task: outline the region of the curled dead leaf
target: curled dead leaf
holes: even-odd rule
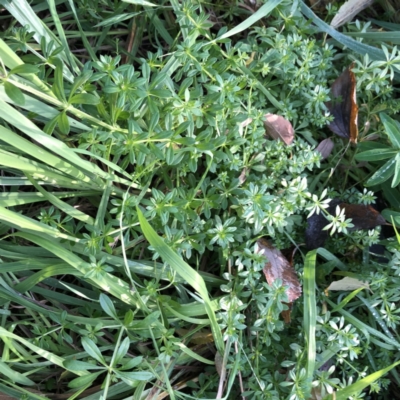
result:
[[[215,359],[214,359],[217,372],[220,377],[222,373],[223,363],[223,356],[217,351],[215,355]]]
[[[336,29],[337,28],[352,20],[354,17],[366,8],[372,5],[375,0],[349,0],[342,5],[337,13],[331,22],[331,26]]]
[[[351,291],[355,290],[359,288],[364,288],[369,289],[369,284],[367,283],[351,277],[346,277],[340,280],[331,282],[331,283],[327,289],[329,292],[329,290],[334,291]]]
[[[289,302],[291,303],[300,297],[302,291],[301,286],[296,273],[294,269],[289,262],[280,251],[273,246],[267,239],[262,238],[257,241],[258,248],[256,252],[263,255],[267,258],[267,262],[263,270],[267,281],[269,285],[272,285],[275,280],[281,279],[284,286],[288,287],[287,293],[289,298]]]
[[[274,139],[278,140],[279,139],[283,141],[286,145],[290,145],[294,139],[294,130],[292,124],[287,120],[283,117],[278,115],[272,114],[265,114],[264,124],[267,134]]]
[[[321,153],[323,159],[324,159],[328,158],[332,151],[334,147],[334,145],[333,141],[329,138],[322,140],[316,148],[315,150]]]

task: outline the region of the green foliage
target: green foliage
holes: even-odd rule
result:
[[[6,393],[33,398],[49,398],[55,387],[72,398],[97,399],[158,396],[206,398],[309,399],[313,389],[323,396],[337,392],[338,399],[366,389],[377,392],[389,385],[382,376],[398,363],[399,243],[388,237],[385,243],[390,268],[367,249],[379,241],[379,229],[349,232],[354,226],[341,210],[328,218],[332,236],[323,248],[306,254],[301,253],[307,217],[324,211],[333,197],[354,204],[372,204],[377,197],[362,186],[369,185],[392,206],[389,214],[396,218],[397,206],[399,127],[394,115],[400,108],[393,98],[393,82],[400,67],[398,50],[388,45],[378,49],[335,32],[300,2],[268,1],[250,16],[243,5],[186,1],[155,4],[143,1],[103,2],[79,0],[64,2],[0,2],[10,13],[12,22],[0,41],[1,72],[0,77],[0,163],[2,167],[0,202],[0,253],[1,271],[0,284],[2,359],[0,370],[6,376],[1,387]],[[378,143],[366,141],[342,154],[343,143],[337,139],[334,154],[324,162],[314,146],[327,135],[326,124],[332,120],[327,108],[332,80],[354,60],[360,105],[360,127],[367,122],[384,139]],[[304,296],[291,305],[281,279],[268,286],[262,273],[267,259],[256,252],[256,239],[269,235],[277,249],[299,248],[293,263],[302,281]],[[277,113],[291,121],[297,133],[292,145],[266,138],[263,121],[265,113]],[[372,292],[323,293],[334,272],[368,281]],[[304,15],[354,52],[339,49],[331,42],[325,43]],[[23,388],[34,383],[46,394],[39,397]],[[292,324],[283,323],[281,312],[291,313]],[[354,24],[355,34],[369,29],[369,25]],[[356,161],[369,161],[365,166],[356,169]],[[127,42],[120,42],[118,35],[127,35]],[[383,185],[393,176],[391,188]],[[379,161],[389,159],[389,169]],[[40,21],[42,11],[48,28]]]

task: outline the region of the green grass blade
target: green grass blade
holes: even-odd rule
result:
[[[81,38],[85,47],[89,54],[92,61],[97,61],[98,59],[96,54],[92,47],[87,39],[86,34],[83,30],[81,24],[80,19],[77,14],[75,6],[73,0],[68,0],[69,5],[72,11],[73,15],[78,27],[78,29],[81,35]]]
[[[0,38],[0,57],[7,68],[8,67],[10,70],[24,64],[24,63],[14,51]],[[36,86],[43,92],[50,96],[54,97],[54,96],[49,87],[45,84],[38,78],[36,74],[26,74],[24,77]],[[4,89],[1,87],[2,91]]]
[[[0,206],[5,207],[10,207],[18,205],[30,204],[43,201],[45,200],[45,196],[40,192],[0,192]],[[48,193],[50,194],[58,199],[63,198],[70,198],[87,197],[95,195],[98,195],[98,192],[90,191],[78,191],[72,192],[58,192]],[[4,185],[4,182],[0,181],[0,185]]]
[[[371,176],[365,184],[365,186],[372,186],[380,184],[386,181],[394,174],[396,165],[396,157],[393,157],[393,158],[389,160]]]
[[[151,245],[160,255],[163,260],[167,263],[191,286],[197,291],[203,300],[209,317],[214,338],[217,349],[222,355],[224,352],[224,346],[221,332],[217,322],[212,303],[210,301],[207,289],[204,281],[200,274],[192,268],[185,262],[171,249],[164,242],[157,234],[147,221],[138,206],[137,209],[140,225],[145,236]]]
[[[58,110],[44,103],[38,99],[34,98],[27,94],[25,94],[25,104],[19,107],[26,110],[34,114],[34,119],[43,123],[47,123],[47,122],[55,117],[59,114]],[[76,131],[87,131],[91,128],[81,122],[69,117],[68,116],[69,123],[71,130]],[[15,104],[6,97],[4,87],[0,85],[0,100],[1,100],[10,104]]]
[[[18,386],[13,386],[15,385],[11,384],[14,388],[9,387],[0,383],[0,391],[2,394],[10,396],[10,399],[23,399],[21,398],[28,400],[48,400],[48,397],[45,397],[32,393],[25,389]],[[10,385],[10,382],[7,382],[7,385]]]
[[[93,267],[75,254],[65,249],[64,246],[55,241],[29,233],[18,233],[17,236],[22,237],[49,251],[75,268],[82,274],[88,276],[88,279],[105,292],[110,293],[117,298],[126,303],[132,306],[139,307],[138,301],[133,295],[128,284],[121,279],[106,272],[95,274],[93,272]]]
[[[346,32],[345,35],[351,37],[363,38],[370,41],[376,41],[380,43],[384,43],[385,42],[391,45],[396,45],[400,44],[400,33],[399,31],[391,32],[381,32],[377,31],[375,32]]]
[[[270,12],[280,4],[284,0],[270,0],[261,7],[252,15],[234,28],[214,40],[219,40],[227,38],[243,31],[247,29],[253,25],[262,18],[266,17]]]
[[[207,359],[199,355],[190,349],[182,343],[178,342],[175,344],[186,354],[190,357],[202,363],[210,365],[215,365],[215,362]]]
[[[355,393],[360,392],[369,386],[384,375],[397,366],[400,365],[400,360],[383,369],[371,374],[349,386],[336,392],[334,397],[331,395],[325,398],[326,400],[330,399],[341,400],[346,400]]]
[[[45,148],[50,149],[61,157],[76,165],[80,169],[105,178],[110,178],[110,176],[99,168],[96,164],[91,163],[81,158],[71,149],[61,141],[50,136],[41,131],[35,124],[8,104],[0,100],[0,107],[3,111],[2,118],[15,127],[20,130],[34,140],[41,144]]]
[[[0,337],[4,337],[9,338],[18,342],[22,344],[26,347],[40,356],[50,361],[54,364],[66,369],[63,364],[65,359],[43,349],[38,347],[30,342],[31,341],[26,340],[19,336],[7,331],[7,330],[0,326]],[[81,376],[87,375],[89,373],[86,371],[70,371],[75,374]]]
[[[0,362],[0,373],[9,378],[12,382],[17,383],[23,385],[30,386],[35,385],[35,383],[27,377],[24,375],[10,368],[5,362],[1,361]]]
[[[73,177],[79,180],[90,182],[90,178],[86,176],[79,169],[55,155],[47,151],[4,127],[0,125],[0,136],[1,140],[15,147],[20,151],[28,154],[36,159]],[[6,107],[6,113],[11,107],[5,103]]]
[[[0,221],[2,221],[6,224],[12,227],[19,229],[23,231],[32,231],[38,234],[42,234],[47,235],[54,238],[60,238],[76,242],[80,241],[78,239],[60,232],[56,229],[50,226],[46,225],[27,217],[15,212],[9,210],[5,208],[0,206]]]
[[[7,0],[0,0],[0,4],[12,15],[22,26],[29,26],[31,32],[34,32],[34,37],[38,44],[40,41],[43,36],[48,44],[52,40],[57,44],[57,48],[60,44],[59,41],[46,26],[41,20],[38,16],[33,10],[29,3],[25,0],[20,0],[16,2]],[[64,75],[71,83],[73,80],[73,76],[70,71],[66,68],[64,68]],[[65,61],[66,57],[63,51],[61,55]]]
[[[64,53],[66,57],[68,64],[75,73],[75,74],[79,74],[79,68],[76,62],[74,55],[71,53],[67,39],[65,35],[65,32],[59,17],[59,14],[56,9],[56,5],[54,0],[48,0],[49,10],[53,19],[60,41],[64,49]]]
[[[362,43],[358,42],[351,38],[345,35],[340,33],[329,25],[316,16],[310,8],[302,1],[300,1],[300,8],[305,17],[311,19],[316,26],[323,32],[328,34],[337,41],[343,45],[349,48],[359,54],[363,55],[368,54],[372,60],[387,60],[383,51],[374,47],[366,45]]]
[[[316,355],[316,340],[315,336],[316,326],[316,300],[315,293],[316,289],[315,278],[315,271],[317,250],[314,250],[307,253],[305,261],[304,270],[303,290],[304,292],[304,321],[303,321],[306,340],[307,342],[307,367],[306,372],[307,379],[311,383],[315,369]]]
[[[400,350],[400,343],[396,341],[385,335],[379,331],[364,323],[357,318],[352,314],[342,309],[339,309],[338,312],[343,315],[346,320],[364,333],[366,337],[373,336],[392,346]],[[335,304],[328,299],[326,299],[329,304],[334,308]]]

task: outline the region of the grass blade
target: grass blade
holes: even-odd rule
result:
[[[243,31],[247,29],[253,25],[257,22],[262,18],[266,17],[270,12],[280,4],[284,0],[270,0],[256,11],[255,13],[234,28],[214,40],[219,40],[227,38]]]
[[[315,336],[316,326],[316,300],[315,293],[316,289],[315,278],[315,271],[317,250],[312,250],[306,256],[304,271],[304,279],[303,283],[304,297],[304,328],[307,345],[307,378],[311,384],[315,368],[316,356],[316,340]]]
[[[218,351],[222,354],[224,354],[224,346],[221,332],[216,319],[213,306],[209,298],[208,292],[204,281],[200,274],[192,268],[185,262],[171,249],[164,242],[157,234],[147,221],[138,206],[137,209],[140,225],[145,236],[151,245],[160,255],[163,260],[167,263],[191,286],[199,293],[204,302],[207,313],[209,317],[214,338]]]
[[[392,369],[399,365],[400,365],[400,361],[398,361],[385,368],[378,371],[369,375],[362,379],[347,387],[336,392],[334,397],[331,395],[326,398],[328,400],[334,399],[337,400],[345,400],[354,394],[363,390],[369,386],[377,380],[383,376]]]
[[[340,33],[329,25],[316,16],[313,12],[304,2],[300,1],[300,8],[305,17],[311,19],[316,26],[323,32],[328,34],[337,41],[343,45],[358,53],[362,55],[368,54],[372,60],[387,60],[383,51],[374,47],[366,45],[362,43],[358,42],[351,38],[345,35]]]

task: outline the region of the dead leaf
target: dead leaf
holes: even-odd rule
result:
[[[263,117],[265,117],[264,124],[267,134],[271,137],[276,140],[281,139],[286,145],[290,145],[294,139],[294,130],[292,124],[283,117],[278,115],[272,114],[267,114]]]
[[[335,281],[331,282],[331,283],[327,289],[327,290],[336,291],[351,291],[355,290],[359,288],[364,288],[369,289],[369,284],[366,282],[361,281],[357,279],[349,277],[346,277],[338,281]]]
[[[319,386],[317,387],[313,387],[311,391],[310,399],[308,400],[321,400],[323,399],[321,391],[321,387]]]
[[[370,205],[366,205],[342,203],[339,199],[332,199],[327,210],[331,215],[335,215],[336,206],[338,205],[341,209],[345,208],[345,215],[346,219],[351,218],[354,227],[347,229],[350,231],[375,228],[377,226],[386,224],[386,222],[382,215]],[[323,247],[324,244],[329,235],[329,231],[324,231],[323,229],[328,223],[328,221],[321,211],[320,214],[313,214],[307,221],[307,226],[305,234],[306,244],[307,249],[311,250],[319,247]]]
[[[327,138],[320,142],[318,146],[317,146],[315,150],[321,153],[323,159],[324,159],[328,158],[332,151],[334,147],[334,145],[333,141],[329,138]]]
[[[215,364],[215,366],[218,374],[220,377],[222,373],[223,361],[223,356],[217,351],[215,355],[215,360],[214,358]]]
[[[374,0],[349,0],[341,6],[339,10],[335,16],[332,20],[330,25],[335,29],[341,26],[350,21],[358,14],[363,10],[373,4]]]
[[[311,250],[316,249],[324,246],[325,241],[329,238],[329,232],[322,229],[329,223],[321,210],[319,214],[314,213],[311,217],[307,219],[307,226],[305,234],[306,249]],[[329,203],[329,207],[327,209],[328,213],[333,214],[335,213],[336,206],[342,202],[338,199],[334,199]]]
[[[289,298],[289,302],[291,303],[301,296],[301,287],[296,273],[294,269],[280,251],[275,248],[267,239],[262,238],[257,241],[258,248],[256,252],[263,255],[267,258],[267,262],[263,270],[269,285],[272,285],[275,280],[280,279],[282,280],[284,286],[288,287],[287,293]]]
[[[339,207],[345,209],[345,213],[346,219],[351,217],[354,227],[349,230],[373,229],[377,226],[386,224],[386,221],[380,213],[370,205],[350,204],[344,203],[340,203]]]
[[[289,308],[286,310],[281,311],[281,314],[285,323],[288,324],[291,322],[291,304],[284,303],[287,304]]]
[[[354,73],[352,72],[353,64],[346,68],[343,72],[334,82],[331,87],[331,101],[327,102],[326,105],[334,119],[328,126],[331,131],[339,136],[349,139],[350,142],[356,144],[358,136],[358,108],[356,100],[356,79]]]
[[[241,185],[246,181],[248,172],[248,168],[246,166],[242,171],[238,179],[239,179],[239,184]]]

